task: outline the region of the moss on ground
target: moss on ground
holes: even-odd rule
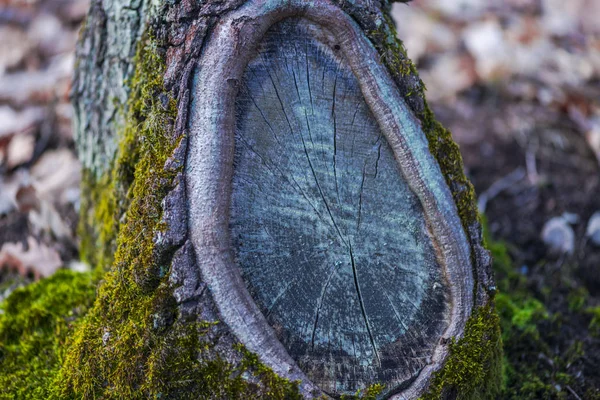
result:
[[[594,308],[585,308],[587,292],[580,289],[571,290],[564,300],[564,312],[551,312],[546,305],[548,301],[529,285],[527,278],[516,269],[509,255],[509,245],[503,242],[492,240],[486,229],[486,241],[493,254],[499,292],[496,296],[496,306],[502,329],[502,340],[504,344],[503,373],[503,386],[500,398],[509,400],[560,399],[574,398],[573,393],[579,393],[580,398],[591,399],[600,399],[600,391],[583,387],[580,365],[584,364],[586,344],[578,340],[572,340],[567,333],[568,325],[581,319],[589,321],[590,332],[593,336],[594,316]]]
[[[589,326],[590,334],[594,336],[595,337],[600,337],[600,306],[595,306],[597,307],[590,307],[585,310],[586,312],[592,316]]]
[[[93,302],[95,294],[95,287],[90,275],[61,270],[51,277],[16,290],[0,305],[0,398],[11,399],[47,399],[53,395],[54,381],[64,359],[69,338],[80,323],[78,318],[86,312]]]

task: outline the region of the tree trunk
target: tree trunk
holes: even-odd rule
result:
[[[265,398],[337,398],[345,396],[402,399],[431,398],[495,398],[499,390],[501,350],[488,251],[483,248],[473,189],[463,174],[461,157],[448,131],[436,122],[426,103],[423,86],[395,33],[386,0],[235,0],[207,1],[95,0],[81,35],[74,92],[78,149],[85,168],[81,226],[83,258],[95,266],[100,285],[96,300],[71,340],[60,371],[59,393],[68,397]]]

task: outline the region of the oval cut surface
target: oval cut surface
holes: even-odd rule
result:
[[[339,48],[326,32],[306,20],[295,18],[278,23],[269,30],[247,68],[237,101],[234,169],[230,224],[235,260],[252,297],[290,355],[313,382],[330,394],[352,393],[373,383],[385,383],[388,388],[407,386],[428,363],[450,319],[450,293],[420,202],[406,182],[391,149],[363,97],[358,81],[339,52]]]

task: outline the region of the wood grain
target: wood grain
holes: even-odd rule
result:
[[[429,362],[450,319],[450,294],[444,272],[437,259],[421,204],[404,179],[391,149],[365,101],[357,80],[332,37],[307,20],[293,18],[276,24],[267,33],[246,70],[236,105],[235,153],[230,226],[236,261],[252,296],[288,352],[313,382],[329,393],[350,393],[371,383],[384,382],[401,388],[408,385]]]

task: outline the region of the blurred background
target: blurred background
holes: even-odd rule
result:
[[[75,155],[71,125],[72,111],[69,94],[74,62],[74,51],[79,29],[89,6],[89,0],[0,0],[0,269],[0,285],[4,284],[4,290],[0,290],[0,300],[24,279],[29,280],[52,274],[59,267],[83,268],[75,261],[78,257],[76,233],[79,199],[80,165]]]
[[[533,398],[587,399],[600,398],[600,164],[600,0],[416,0],[408,4],[396,3],[393,12],[399,34],[427,87],[427,97],[439,120],[450,129],[461,148],[467,173],[479,196],[479,207],[487,222],[487,240],[493,251],[498,284],[497,307],[501,317],[505,347],[506,398]],[[80,172],[73,145],[69,94],[78,29],[89,6],[89,0],[0,0],[0,301],[17,287],[50,274],[62,267],[83,270],[89,268],[78,262],[77,224]]]

